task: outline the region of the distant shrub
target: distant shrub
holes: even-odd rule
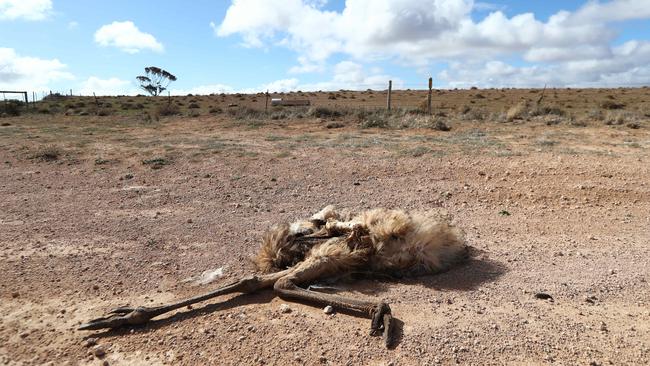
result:
[[[16,100],[9,100],[2,103],[0,103],[0,116],[6,115],[7,116],[20,116],[21,112],[21,110],[24,106],[24,103]]]
[[[235,107],[227,109],[227,112],[229,116],[235,119],[260,119],[266,117],[265,112],[248,107]]]
[[[532,116],[543,116],[550,115],[561,116],[565,116],[566,112],[560,108],[559,107],[543,106],[539,106],[529,111],[529,115]]]
[[[345,114],[344,111],[326,107],[313,107],[315,108],[310,108],[308,111],[308,115],[317,118],[339,118],[343,116]]]
[[[167,103],[169,104],[164,104],[157,107],[155,112],[157,112],[155,114],[159,116],[171,116],[178,115],[180,112],[180,108],[175,104]]]
[[[603,101],[600,106],[604,109],[609,110],[611,110],[624,109],[626,105],[622,103],[618,103],[612,100],[605,100],[607,101]]]
[[[112,114],[112,110],[108,108],[101,108],[97,111],[97,115],[100,116],[108,116]]]
[[[56,146],[52,145],[48,145],[40,148],[30,157],[33,159],[48,162],[57,161],[62,153],[61,149]]]
[[[451,129],[452,128],[448,126],[445,121],[441,119],[437,119],[435,122],[434,126],[433,124],[433,129],[440,131],[450,131]]]
[[[167,158],[163,157],[154,157],[156,158],[142,160],[142,165],[147,165],[151,167],[151,169],[161,169],[163,166],[171,164],[171,160]]]
[[[200,108],[200,105],[198,103],[194,102],[193,102],[188,105],[189,110],[190,109],[196,109]]]
[[[528,107],[527,103],[523,102],[521,102],[516,105],[509,108],[507,112],[506,113],[506,121],[511,122],[515,120],[519,120],[524,119],[528,111]]]

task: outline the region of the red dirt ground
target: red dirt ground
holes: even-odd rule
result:
[[[10,124],[0,130],[0,364],[102,365],[143,364],[287,365],[552,364],[575,365],[650,364],[650,155],[650,133],[646,125],[637,130],[599,125],[580,127],[528,123],[452,122],[452,131],[359,129],[345,120],[341,129],[327,129],[321,120],[276,121],[248,126],[222,117],[172,118],[149,124],[113,117],[28,116],[2,119]],[[477,254],[467,264],[443,274],[410,279],[366,280],[336,284],[345,295],[386,300],[399,320],[399,341],[394,349],[385,349],[380,338],[369,337],[369,320],[341,314],[327,315],[320,308],[283,301],[267,291],[252,295],[230,296],[186,309],[142,327],[112,331],[76,331],[78,325],[118,305],[153,305],[203,292],[253,271],[248,259],[256,250],[261,233],[271,224],[311,214],[328,203],[352,209],[387,207],[410,209],[444,208],[452,214]],[[202,273],[222,268],[223,275],[208,285],[195,284]],[[86,339],[93,337],[106,354],[97,358]],[[141,161],[163,156],[160,170]],[[534,298],[540,292],[551,294],[553,301]],[[54,152],[56,160],[46,161],[45,148]],[[280,312],[280,304],[288,304],[292,312]]]

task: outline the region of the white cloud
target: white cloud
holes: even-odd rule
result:
[[[553,87],[585,87],[608,86],[638,86],[647,85],[650,80],[650,42],[630,41],[618,47],[613,48],[611,57],[589,60],[579,60],[553,64],[532,65],[516,67],[500,61],[476,62],[453,62],[448,69],[441,72],[437,78],[446,82],[452,87],[459,87],[464,88],[472,86],[487,87],[538,87],[542,85],[547,85]]]
[[[326,11],[320,2],[297,0],[233,0],[220,25],[211,24],[218,36],[239,35],[247,47],[284,46],[298,53],[298,65],[291,68],[290,73],[320,72],[329,58],[336,54],[346,55],[356,61],[363,63],[386,59],[421,69],[432,63],[443,61],[459,64],[507,65],[499,60],[520,58],[525,65],[516,69],[521,73],[555,69],[568,70],[577,65],[595,62],[591,72],[580,73],[586,82],[596,79],[605,82],[608,78],[608,65],[636,65],[643,60],[643,55],[629,56],[623,55],[612,45],[619,32],[611,23],[639,19],[650,19],[650,0],[614,0],[606,2],[589,1],[574,12],[560,11],[545,20],[540,20],[532,13],[523,13],[508,17],[493,4],[463,0],[347,0],[342,11]],[[472,12],[496,10],[475,21]],[[458,69],[450,68],[446,76],[461,75]],[[501,67],[498,73],[509,72]]]
[[[86,96],[94,94],[98,95],[134,95],[138,93],[138,91],[130,81],[112,77],[114,78],[103,79],[93,76],[91,76],[80,84],[79,93]]]
[[[75,79],[73,75],[67,71],[67,66],[56,59],[43,59],[32,57],[22,56],[16,53],[14,49],[10,48],[0,48],[0,89],[9,90],[15,90],[38,91],[50,90],[51,84],[56,82]]]
[[[79,23],[76,21],[71,21],[67,24],[67,28],[70,30],[73,30],[78,28],[79,27]]]
[[[209,85],[204,85],[198,86],[188,89],[171,89],[170,92],[171,95],[185,95],[189,94],[202,95],[216,94],[227,93],[235,93],[234,88],[228,85],[222,84],[213,84]]]
[[[153,35],[140,31],[134,23],[130,21],[121,22],[115,21],[114,22],[103,26],[96,31],[94,38],[96,43],[102,46],[110,46],[115,47],[125,52],[133,54],[140,52],[142,50],[149,50],[161,53],[164,49],[162,43],[158,42]]]
[[[22,19],[32,21],[42,20],[48,17],[52,11],[52,0],[0,0],[0,20],[11,20]]]
[[[389,80],[393,79],[393,85],[397,88],[403,87],[404,82],[398,78],[391,77],[382,73],[381,69],[374,68],[367,72],[362,65],[351,61],[343,61],[334,66],[331,80],[313,83],[303,83],[297,78],[282,79],[250,88],[236,89],[230,86],[222,84],[199,86],[189,89],[177,89],[171,90],[171,95],[179,95],[194,94],[205,95],[215,93],[248,93],[250,94],[269,91],[270,92],[315,91],[328,91],[344,89],[349,90],[362,90],[369,89],[382,90],[387,88]]]

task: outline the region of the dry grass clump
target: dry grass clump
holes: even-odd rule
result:
[[[623,103],[619,103],[615,101],[611,100],[608,100],[604,101],[600,104],[601,108],[608,110],[613,110],[624,109],[626,105]]]
[[[515,120],[522,120],[527,116],[528,110],[529,107],[527,102],[520,102],[514,106],[510,107],[506,113],[506,121],[508,122],[512,122]]]
[[[358,111],[356,115],[360,128],[374,128],[397,129],[420,128],[427,128],[442,131],[448,131],[451,129],[445,120],[446,116],[442,115],[436,115],[432,116],[425,114],[420,111],[411,109],[395,109],[390,111],[381,109],[372,111],[364,110]]]
[[[60,158],[63,153],[61,149],[54,145],[48,145],[40,148],[29,157],[32,159],[47,162],[51,162],[56,161]]]
[[[238,120],[262,119],[264,119],[268,115],[263,111],[259,110],[249,107],[232,107],[227,110],[228,116]]]
[[[458,119],[469,121],[484,121],[489,117],[489,113],[485,110],[481,108],[473,108],[467,105],[465,105],[460,107],[458,115]]]
[[[340,118],[348,114],[348,111],[343,109],[336,109],[328,107],[313,107],[308,110],[307,114],[312,117],[319,118]]]
[[[626,125],[633,129],[637,129],[641,127],[640,121],[643,119],[640,115],[631,112],[625,111],[608,111],[604,119],[605,125],[613,126]]]
[[[8,100],[0,104],[0,117],[11,116],[20,116],[22,107],[24,109],[24,103],[16,100]]]
[[[180,108],[175,104],[169,103],[157,106],[154,112],[155,117],[156,116],[172,116],[179,115],[180,113]]]
[[[142,163],[143,165],[147,165],[151,167],[152,170],[161,169],[163,166],[171,164],[171,159],[164,157],[154,157],[156,158],[147,159],[143,160]]]

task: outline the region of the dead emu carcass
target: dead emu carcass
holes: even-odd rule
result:
[[[331,306],[337,309],[361,314],[371,319],[371,335],[383,334],[386,344],[390,345],[393,319],[389,305],[383,302],[374,302],[355,299],[310,290],[308,286],[318,281],[348,273],[358,272],[409,275],[430,274],[446,270],[466,257],[467,253],[463,232],[433,212],[406,212],[401,210],[373,209],[355,215],[338,213],[333,206],[328,206],[308,219],[276,226],[267,231],[255,261],[260,274],[249,276],[205,294],[163,306],[151,307],[122,307],[112,310],[107,317],[96,319],[81,325],[78,329],[87,330],[142,324],[161,314],[222,295],[236,292],[249,293],[268,288],[272,288],[283,298]]]

